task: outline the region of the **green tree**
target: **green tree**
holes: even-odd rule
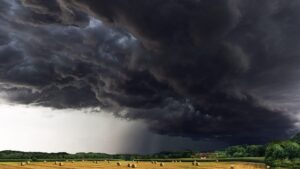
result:
[[[286,142],[282,142],[282,147],[283,147],[285,152],[288,159],[292,160],[298,157],[299,157],[300,147],[298,143],[290,141],[284,141]]]
[[[265,155],[265,146],[261,145],[248,145],[250,146],[246,146],[246,152],[247,156],[252,157],[261,157]]]
[[[275,143],[271,143],[273,144],[268,145],[266,149],[266,153],[265,157],[267,158],[278,159],[282,159],[286,158],[286,154],[283,147],[279,144]]]
[[[227,156],[232,157],[243,157],[247,156],[246,154],[246,150],[243,146],[237,145],[239,146],[233,146],[226,149],[225,150],[225,154],[226,152]]]
[[[286,158],[286,154],[283,147],[280,144],[276,143],[272,143],[268,145],[266,149],[265,156],[265,160],[266,164],[270,165],[271,166],[278,166],[282,160]]]

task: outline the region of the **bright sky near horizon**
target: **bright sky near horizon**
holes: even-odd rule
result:
[[[50,108],[8,104],[1,103],[0,106],[0,131],[1,135],[0,146],[0,150],[42,151],[43,152],[70,152],[68,153],[85,152],[124,153],[151,153],[163,150],[186,149],[207,149],[209,146],[202,147],[202,142],[192,140],[185,138],[163,136],[151,133],[141,121],[132,121],[122,120],[114,117],[108,113],[93,113],[81,110],[75,110],[71,109],[63,110],[55,110]],[[184,145],[180,143],[189,142],[190,144]]]
[[[44,151],[48,152],[57,151],[76,152],[87,151],[96,152],[94,151],[115,153],[121,150],[117,141],[126,136],[130,132],[133,132],[129,135],[134,134],[135,130],[130,130],[132,123],[128,123],[111,117],[107,114],[101,113],[84,113],[74,110],[53,110],[49,108],[22,106],[18,105],[0,105],[0,132],[2,136],[1,139],[0,149],[7,149],[29,151]]]

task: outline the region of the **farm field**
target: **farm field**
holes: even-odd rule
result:
[[[165,162],[163,166],[160,166],[160,163],[154,164],[150,162],[142,162],[136,163],[125,161],[121,161],[119,167],[116,162],[101,162],[97,163],[91,162],[73,162],[75,163],[67,162],[63,162],[62,166],[53,162],[32,162],[21,167],[21,163],[13,162],[0,163],[0,169],[128,169],[128,164],[136,164],[135,168],[146,169],[201,169],[231,169],[232,165],[236,169],[265,169],[266,167],[265,165],[260,163],[238,162],[200,162],[198,167],[189,162],[179,162],[175,163],[169,162]]]

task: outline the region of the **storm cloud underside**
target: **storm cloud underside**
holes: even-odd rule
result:
[[[98,107],[107,112],[111,112],[118,117],[131,120],[143,120],[153,132],[164,135],[188,137],[195,139],[222,140],[230,144],[243,143],[263,143],[272,139],[285,138],[297,130],[298,103],[300,98],[299,73],[300,61],[299,52],[300,4],[298,0],[285,1],[281,0],[230,0],[226,1],[216,0],[114,0],[25,0],[21,1],[3,0],[0,6],[0,79],[1,96],[11,102],[51,107],[60,109],[69,108],[85,108]]]

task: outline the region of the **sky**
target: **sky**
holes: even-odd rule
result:
[[[300,92],[300,45],[300,2],[296,0],[230,0],[226,1],[212,0],[86,0],[0,0],[0,130],[4,139],[0,138],[0,150],[44,151],[49,152],[65,151],[69,152],[146,153],[192,149],[199,151],[216,150],[230,145],[245,144],[264,144],[273,140],[285,139],[300,131],[300,114],[299,110]]]
[[[161,151],[192,150],[202,151],[213,150],[217,143],[211,143],[207,141],[195,141],[188,138],[164,136],[152,133],[148,130],[146,125],[140,121],[129,121],[115,118],[110,114],[103,112],[93,113],[89,110],[76,110],[72,109],[56,110],[49,108],[34,106],[36,107],[21,105],[12,105],[3,101],[0,105],[1,112],[0,115],[0,132],[2,135],[1,139],[0,150],[19,150],[31,152],[33,151],[40,152],[66,152],[70,153],[85,152],[103,152],[112,154],[125,153],[138,153],[143,154],[156,153]],[[225,146],[226,143],[218,142],[217,145],[220,148]]]

